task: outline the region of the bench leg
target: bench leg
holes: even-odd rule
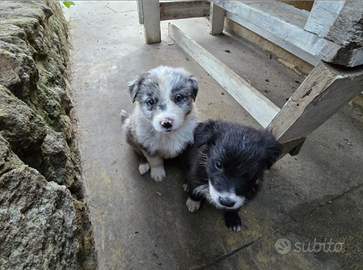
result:
[[[210,3],[210,34],[215,35],[224,33],[223,32],[224,24],[225,10],[222,8],[212,3]]]
[[[335,113],[363,90],[363,67],[350,68],[346,68],[326,63],[321,61],[312,71],[286,103],[280,111],[267,127],[275,136],[283,146],[283,155],[290,152],[296,154],[295,150],[299,150],[303,141],[307,136],[326,121]]]
[[[145,40],[148,44],[161,42],[160,18],[160,11],[159,0],[139,0],[138,2],[139,22],[143,24],[144,26]]]

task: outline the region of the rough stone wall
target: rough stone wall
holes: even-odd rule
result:
[[[59,3],[51,1],[3,1],[0,8],[0,269],[96,269],[97,263],[87,205],[83,201],[82,183],[74,127],[72,123],[72,103],[67,76],[68,46],[67,39],[67,24]]]

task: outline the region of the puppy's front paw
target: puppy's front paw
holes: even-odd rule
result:
[[[238,212],[230,212],[226,211],[225,214],[225,221],[226,225],[229,229],[230,230],[235,231],[237,232],[241,230],[241,220],[238,214]]]
[[[186,205],[188,209],[190,212],[194,212],[198,210],[200,207],[200,203],[202,202],[198,201],[195,201],[189,197],[187,200]]]
[[[166,175],[165,171],[163,166],[161,166],[157,167],[151,168],[151,178],[158,182],[162,181],[163,179]]]
[[[150,170],[150,166],[149,163],[145,162],[147,163],[140,163],[139,168],[138,168],[141,175],[143,175]]]
[[[183,184],[183,188],[185,192],[189,192],[188,184],[184,183],[186,184]]]

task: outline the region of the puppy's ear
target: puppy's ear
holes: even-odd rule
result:
[[[208,122],[199,123],[195,129],[194,134],[194,142],[198,148],[208,143],[209,144],[213,143],[214,141],[215,134],[214,133],[214,127],[215,123],[213,120],[209,120]]]
[[[194,102],[196,99],[196,97],[198,93],[199,88],[198,85],[197,81],[195,77],[190,75],[188,79],[189,84],[190,83],[192,91],[192,96]]]
[[[282,148],[280,144],[278,143],[270,132],[269,133],[268,131],[269,135],[267,139],[267,143],[265,155],[266,168],[269,169],[271,168],[273,164],[277,161],[282,151]]]
[[[128,86],[129,88],[129,92],[132,99],[133,104],[134,103],[136,99],[138,93],[143,82],[146,78],[148,74],[149,73],[142,73],[138,78],[133,81],[129,82]]]

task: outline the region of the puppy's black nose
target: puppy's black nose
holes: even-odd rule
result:
[[[161,123],[162,127],[163,127],[167,129],[171,128],[173,124],[173,120],[170,118],[166,118],[162,120]]]
[[[221,205],[228,207],[233,207],[235,205],[235,201],[232,200],[228,198],[219,197],[219,201]]]

